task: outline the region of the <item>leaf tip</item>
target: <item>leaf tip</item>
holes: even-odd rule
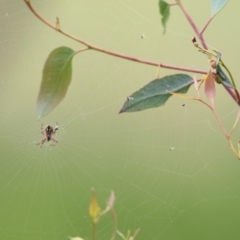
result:
[[[112,190],[107,203],[107,207],[108,209],[112,209],[116,199],[114,191]]]
[[[170,14],[170,5],[166,2],[163,0],[159,0],[159,12],[162,17],[161,21],[162,23],[162,25],[164,29],[163,34],[165,34],[166,30],[166,24],[169,18]]]
[[[72,237],[74,238],[70,237],[68,238],[71,240],[84,240],[82,238],[78,237]]]
[[[226,4],[227,4],[228,0],[212,0],[211,7],[211,18],[213,18],[219,11],[223,9]]]
[[[43,115],[42,114],[37,107],[36,112],[37,118],[38,120],[41,119]]]

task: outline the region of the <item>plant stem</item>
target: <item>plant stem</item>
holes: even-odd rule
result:
[[[204,32],[212,20],[214,18],[212,17],[210,18],[209,18],[207,22],[203,28],[200,32],[201,37],[202,36]]]
[[[92,221],[92,240],[96,240],[96,222],[94,221]]]
[[[232,89],[229,88],[222,84],[222,85],[233,99],[239,106],[240,104],[238,100],[238,98],[232,90]]]
[[[234,89],[236,96],[238,105],[239,103],[240,105],[240,97],[238,92],[236,86],[235,82],[231,73],[227,67],[221,59],[221,63],[222,65],[226,70],[228,74],[229,75],[233,85],[235,89]]]
[[[197,27],[195,23],[190,15],[186,9],[181,2],[181,0],[176,0],[176,1],[183,12],[189,23],[192,27],[200,41],[202,45],[205,49],[208,49],[207,45],[203,37],[203,36]]]
[[[117,228],[117,218],[115,210],[112,208],[111,211],[113,219],[113,223],[114,227],[112,235],[110,240],[114,240],[116,238]]]
[[[191,98],[194,100],[199,101],[206,105],[206,106],[210,108],[214,115],[217,121],[217,122],[221,129],[224,135],[228,142],[229,146],[232,151],[238,158],[238,160],[240,160],[240,156],[239,154],[234,147],[231,141],[230,137],[232,133],[233,129],[230,132],[230,134],[227,133],[222,124],[214,108],[200,98]],[[236,123],[235,124],[236,126]]]
[[[57,24],[54,25],[49,22],[38,13],[33,7],[30,2],[30,0],[24,0],[26,4],[33,14],[40,20],[51,28],[72,39],[84,45],[90,50],[90,49],[104,53],[110,55],[124,59],[149,65],[155,66],[159,66],[163,68],[171,69],[176,70],[187,72],[197,73],[202,74],[206,74],[207,72],[203,70],[192,68],[188,68],[180,66],[170,65],[143,59],[138,58],[131,56],[119,53],[106,49],[93,45],[92,44],[74,36],[60,29],[60,25],[58,17],[57,20]]]
[[[238,160],[240,160],[240,156],[233,146],[231,140],[229,139],[228,141],[230,148],[234,154],[238,157]]]

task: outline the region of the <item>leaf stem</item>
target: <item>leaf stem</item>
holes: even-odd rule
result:
[[[203,28],[200,32],[201,37],[202,36],[204,32],[212,20],[214,18],[212,17],[210,18],[209,18],[207,22]]]
[[[73,54],[77,54],[84,51],[89,50],[89,48],[87,47],[80,49],[74,52],[76,53]]]
[[[147,65],[158,66],[169,69],[177,70],[187,72],[197,73],[202,74],[206,74],[207,72],[203,70],[192,68],[188,68],[180,66],[170,65],[143,59],[142,59],[127,55],[116,52],[96,46],[88,42],[74,36],[60,29],[60,24],[58,18],[58,24],[52,24],[40,15],[33,7],[30,2],[30,0],[24,0],[24,1],[32,13],[40,20],[51,28],[60,33],[84,45],[90,50],[90,49],[104,53],[110,55],[124,59],[136,62],[142,63]]]

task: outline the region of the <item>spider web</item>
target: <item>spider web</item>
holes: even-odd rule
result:
[[[125,236],[128,230],[142,229],[136,239],[238,239],[240,235],[238,228],[239,204],[239,163],[230,150],[211,112],[201,104],[173,97],[163,107],[130,114],[117,114],[126,98],[158,75],[158,68],[127,61],[92,51],[86,51],[76,56],[73,61],[73,78],[66,97],[63,101],[51,114],[40,120],[36,120],[35,105],[41,78],[42,67],[49,53],[58,46],[68,46],[75,50],[80,49],[81,45],[51,30],[36,19],[22,1],[2,0],[0,4],[1,97],[0,174],[0,240],[24,240],[33,239],[40,240],[66,239],[70,236],[80,236],[85,239],[91,238],[91,221],[88,214],[91,187],[95,188],[101,207],[104,208],[111,190],[115,191],[118,228]],[[60,27],[72,34],[101,47],[141,58],[189,67],[206,68],[208,63],[205,56],[197,52],[191,43],[192,32],[178,8],[171,9],[171,17],[164,37],[156,2],[119,0],[87,1],[73,1],[33,1],[33,6],[49,21],[54,22],[57,15],[60,20]],[[206,35],[213,47],[221,49],[225,61],[231,64],[233,75],[238,77],[238,71],[236,49],[229,49],[226,39],[219,39],[219,26],[228,19],[228,25],[233,26],[238,16],[233,3],[229,3],[222,13],[222,18],[215,19]],[[227,129],[231,128],[237,113],[237,107],[221,87],[217,86],[216,108],[224,125]],[[46,142],[41,149],[37,144],[42,140],[41,124],[55,126],[57,121],[59,128],[55,136],[59,143],[54,147]],[[198,9],[209,9],[208,3],[200,3],[197,9],[195,1],[183,1],[199,24],[203,25],[209,14]],[[100,221],[97,231],[98,239],[110,239],[113,226],[111,217],[105,217]],[[232,46],[237,45],[239,31],[234,28],[228,30]],[[160,76],[172,74],[177,72],[160,68]],[[239,130],[234,133],[233,140],[237,143]],[[191,97],[196,95],[193,88],[188,93]]]

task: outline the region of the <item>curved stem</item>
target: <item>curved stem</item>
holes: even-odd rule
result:
[[[217,121],[217,122],[221,129],[224,134],[224,135],[228,140],[229,138],[229,136],[223,126],[214,108],[200,98],[191,98],[194,100],[201,102],[207,106],[213,113]]]
[[[206,105],[206,106],[210,108],[214,115],[216,120],[217,120],[217,122],[221,129],[224,135],[228,142],[229,146],[232,151],[238,158],[238,160],[240,160],[240,156],[239,154],[234,147],[231,141],[230,137],[232,133],[233,129],[230,132],[230,134],[227,133],[222,124],[214,108],[204,101],[202,99],[198,98],[191,98],[194,100],[199,101]]]
[[[86,46],[90,51],[90,49],[104,53],[110,55],[124,59],[149,65],[156,66],[160,66],[160,67],[169,69],[178,70],[182,71],[195,73],[206,74],[207,72],[203,70],[192,68],[187,68],[180,66],[170,65],[143,59],[138,58],[131,56],[119,53],[102,48],[94,45],[88,42],[74,36],[60,29],[60,23],[58,17],[54,26],[53,24],[52,24],[42,17],[33,7],[30,2],[30,0],[24,0],[24,1],[33,14],[40,20],[51,28],[72,39]]]
[[[230,148],[234,154],[238,157],[238,160],[240,160],[240,155],[239,154],[235,149],[230,139],[228,141]]]

